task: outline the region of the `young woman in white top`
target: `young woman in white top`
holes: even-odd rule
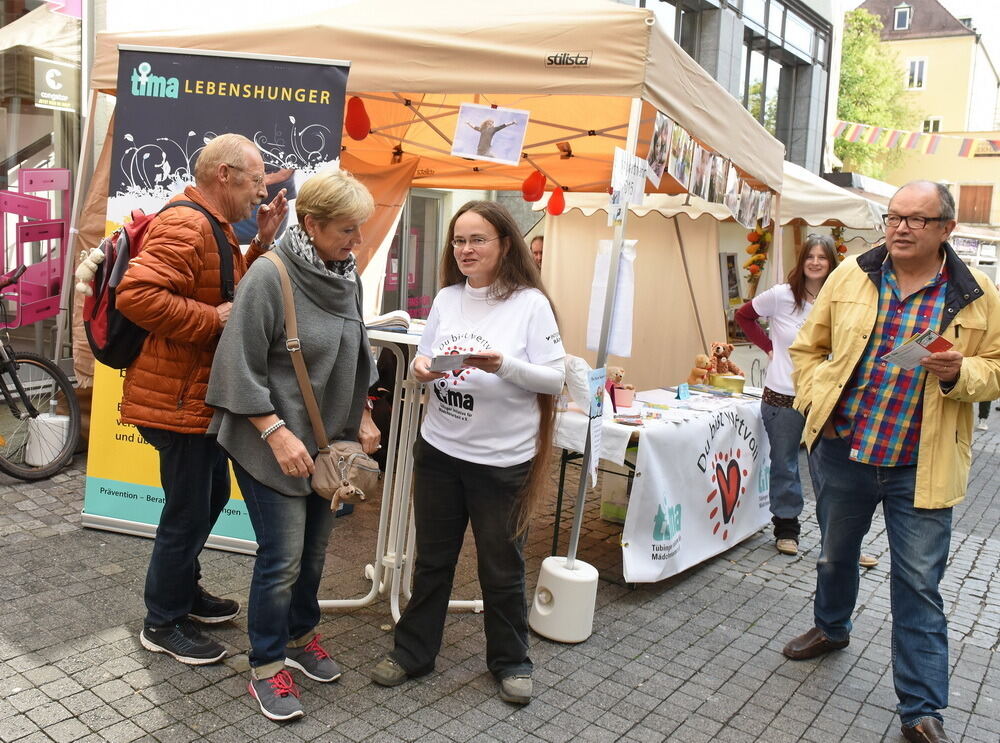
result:
[[[396,627],[393,651],[374,668],[373,681],[389,687],[432,671],[441,644],[449,597],[466,528],[470,521],[476,544],[479,578],[483,594],[487,665],[500,684],[500,698],[516,705],[530,702],[532,662],[529,658],[523,544],[529,518],[544,489],[554,417],[554,396],[562,390],[565,355],[553,308],[541,282],[539,271],[512,217],[500,204],[475,200],[464,205],[451,221],[441,267],[442,290],[436,295],[411,372],[416,379],[431,386],[426,413],[414,451],[414,510],[417,552],[411,598]],[[443,374],[430,371],[432,356],[474,352],[463,367]]]
[[[770,444],[770,507],[778,551],[787,554],[797,554],[800,530],[799,517],[804,504],[798,464],[800,442],[805,420],[792,406],[795,392],[791,377],[792,367],[788,349],[805,321],[822,286],[837,263],[833,240],[828,236],[811,234],[807,238],[795,264],[787,276],[787,283],[776,285],[743,305],[736,313],[736,320],[750,341],[768,353],[769,361],[761,408],[763,420]],[[756,321],[760,317],[769,318],[770,339]]]

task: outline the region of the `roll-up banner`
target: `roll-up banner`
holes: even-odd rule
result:
[[[245,135],[257,144],[264,161],[269,198],[284,186],[293,200],[296,184],[323,168],[335,167],[339,157],[349,62],[267,55],[238,56],[231,53],[122,46],[119,51],[118,84],[108,202],[106,235],[119,227],[132,210],[157,211],[173,196],[194,183],[194,163],[207,142],[219,134],[231,132]],[[82,522],[85,526],[148,536],[154,535],[163,502],[158,455],[133,426],[122,422],[119,411],[124,373],[98,364],[95,373],[86,486]],[[252,527],[234,481],[232,498],[220,517],[207,544],[244,553],[256,550]],[[255,232],[254,218],[233,226],[245,244]]]

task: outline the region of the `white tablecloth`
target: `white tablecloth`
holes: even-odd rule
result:
[[[616,423],[610,415],[603,421],[601,458],[620,465],[632,434],[640,436],[636,468],[622,539],[624,578],[629,582],[651,582],[667,578],[724,551],[753,534],[769,522],[769,446],[761,418],[759,399],[694,394],[688,401],[677,400],[675,391],[654,390],[637,393],[637,400],[654,403],[661,407],[638,406],[618,412],[661,416],[638,427]],[[572,408],[556,415],[555,444],[564,449],[583,451],[588,419],[583,413]]]
[[[701,411],[686,422],[646,425],[641,435],[634,480],[622,537],[624,578],[629,582],[651,582],[667,578],[726,550],[760,530],[770,520],[769,499],[769,448],[758,401],[731,399],[713,412]]]

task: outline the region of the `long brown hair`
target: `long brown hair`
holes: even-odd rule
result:
[[[787,281],[792,291],[796,310],[801,310],[806,302],[806,295],[804,267],[811,249],[818,245],[822,247],[824,254],[828,261],[829,271],[823,280],[823,284],[838,264],[833,238],[827,235],[809,234],[806,238],[794,265],[787,275]]]
[[[459,269],[452,244],[457,219],[469,211],[477,214],[494,227],[500,239],[501,251],[497,273],[490,290],[491,296],[504,301],[521,288],[535,288],[545,296],[555,316],[555,308],[542,282],[539,269],[514,219],[504,207],[494,202],[475,200],[461,206],[450,222],[441,258],[440,279],[442,287],[464,283],[466,278]],[[555,397],[539,393],[537,399],[540,415],[536,452],[520,497],[516,517],[515,535],[521,536],[525,534],[532,516],[543,498],[548,482],[548,466],[551,453],[555,419]]]

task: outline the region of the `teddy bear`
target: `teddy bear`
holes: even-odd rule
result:
[[[695,356],[695,363],[687,380],[688,385],[702,384],[704,383],[711,367],[711,360],[708,355],[700,353]]]
[[[95,247],[89,251],[83,250],[80,255],[80,262],[75,271],[75,276],[77,280],[75,287],[76,291],[86,296],[93,296],[93,290],[91,285],[99,265],[105,258],[104,252],[99,248]]]
[[[734,345],[724,342],[713,342],[711,345],[711,357],[710,373],[723,375],[738,376],[743,376],[743,371],[734,363],[729,360],[729,356],[734,349]]]
[[[625,373],[623,367],[613,366],[607,367],[606,385],[605,386],[611,399],[613,410],[617,412],[619,407],[632,407],[634,400],[634,396],[635,386],[631,384],[625,384],[623,381]]]
[[[623,382],[625,371],[622,367],[616,366],[609,366],[607,369],[607,381],[609,382],[615,387],[633,390],[636,388],[631,384],[626,384]]]

